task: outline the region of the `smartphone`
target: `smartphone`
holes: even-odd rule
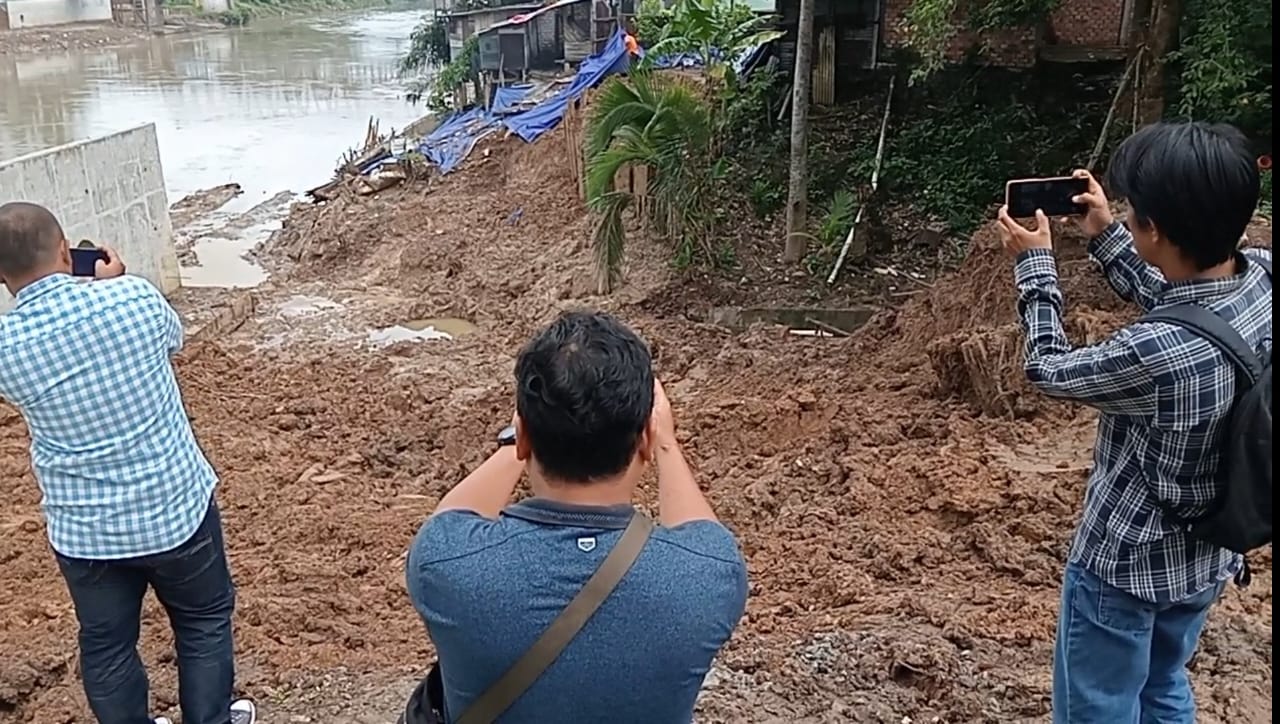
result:
[[[78,277],[94,277],[96,273],[96,263],[100,260],[104,262],[109,262],[109,258],[106,252],[96,247],[71,248],[72,270],[72,275]]]
[[[1086,193],[1088,189],[1088,179],[1071,177],[1009,180],[1006,186],[1006,203],[1009,215],[1014,218],[1027,218],[1034,217],[1037,210],[1041,210],[1049,217],[1084,215],[1088,210],[1087,205],[1073,202],[1073,197]]]

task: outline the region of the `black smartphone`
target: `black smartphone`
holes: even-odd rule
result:
[[[109,262],[109,258],[106,252],[96,247],[74,248],[70,249],[72,262],[72,275],[78,277],[94,277],[96,273],[96,263],[100,260],[104,262]]]
[[[1075,203],[1073,197],[1086,193],[1088,189],[1088,179],[1071,177],[1051,178],[1009,180],[1006,186],[1006,203],[1009,215],[1014,218],[1034,218],[1036,210],[1040,210],[1050,217],[1085,215],[1088,205]]]

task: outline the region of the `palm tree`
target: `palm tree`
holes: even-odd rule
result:
[[[645,166],[650,170],[643,220],[668,240],[681,244],[709,245],[710,217],[707,200],[712,184],[722,173],[722,165],[711,161],[715,129],[709,104],[680,81],[638,70],[627,81],[616,77],[608,81],[597,96],[586,134],[586,194],[589,207],[600,215],[593,237],[597,263],[597,286],[600,293],[608,293],[620,279],[626,235],[623,213],[636,199],[632,192],[615,188],[614,179],[620,170],[629,166]]]

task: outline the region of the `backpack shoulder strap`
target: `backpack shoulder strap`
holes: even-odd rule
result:
[[[1139,321],[1146,323],[1165,323],[1187,329],[1214,346],[1241,372],[1254,384],[1263,373],[1263,364],[1256,353],[1241,335],[1223,318],[1205,307],[1191,303],[1183,303],[1155,310],[1142,316]]]
[[[527,690],[556,659],[613,591],[633,565],[652,533],[655,524],[645,514],[637,510],[620,538],[603,562],[575,597],[533,644],[500,678],[480,695],[456,720],[457,724],[491,724]]]

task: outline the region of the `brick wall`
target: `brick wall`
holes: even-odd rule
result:
[[[962,30],[953,40],[946,56],[953,62],[961,61],[972,48],[978,47],[983,58],[995,64],[1010,67],[1027,67],[1035,63],[1037,43],[1083,46],[1119,46],[1123,15],[1127,5],[1126,0],[1063,0],[1043,28],[1026,27],[1002,29],[981,36]],[[914,0],[885,0],[884,45],[890,48],[906,46],[905,13]],[[963,25],[963,16],[957,16],[956,23]]]
[[[1064,0],[1051,15],[1046,33],[1046,42],[1055,42],[1060,45],[1095,47],[1119,46],[1124,44],[1121,39],[1124,15],[1128,4],[1125,0]]]

